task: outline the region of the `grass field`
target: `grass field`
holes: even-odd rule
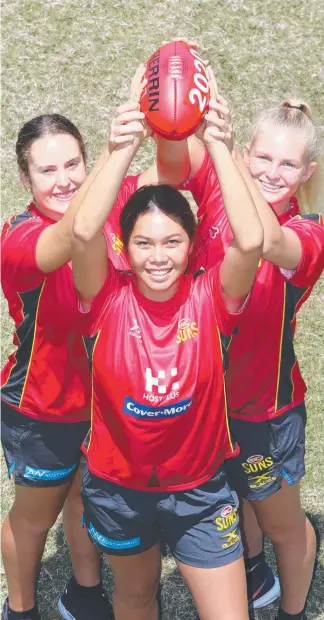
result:
[[[90,166],[105,142],[109,121],[116,106],[124,101],[132,75],[138,63],[146,59],[163,40],[179,36],[199,40],[205,57],[209,58],[217,72],[220,89],[228,97],[235,112],[235,129],[238,140],[242,145],[252,114],[266,104],[277,101],[289,94],[301,95],[313,105],[315,115],[323,124],[324,96],[323,43],[324,3],[319,0],[180,0],[105,0],[5,0],[2,4],[2,110],[3,132],[2,163],[2,217],[19,212],[27,205],[28,197],[19,184],[15,165],[14,144],[18,130],[24,122],[41,113],[59,112],[71,118],[78,126],[86,139]],[[300,313],[297,346],[304,374],[309,386],[308,407],[307,475],[303,483],[303,494],[305,506],[321,537],[324,538],[324,426],[322,417],[324,364],[322,332],[324,313],[324,282],[315,288],[311,299]],[[60,521],[48,538],[39,585],[40,608],[44,620],[58,620],[56,601],[64,586],[71,569]],[[195,616],[191,600],[171,558],[166,558],[163,571],[165,620],[189,620]],[[309,603],[308,620],[324,620],[324,551],[319,553],[315,580]],[[11,326],[4,304],[2,318],[2,353],[4,361],[11,348]],[[2,503],[4,516],[12,500],[12,487],[3,468]],[[143,170],[153,160],[152,146],[147,145],[138,157],[132,170]],[[274,619],[275,606],[256,614],[257,620]],[[111,576],[107,568],[104,576],[111,590]]]

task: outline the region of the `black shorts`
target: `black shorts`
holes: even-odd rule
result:
[[[141,553],[149,549],[160,540],[162,534],[172,553],[180,562],[193,566],[206,568],[223,566],[235,561],[242,555],[242,547],[239,526],[237,494],[229,487],[223,468],[213,478],[199,487],[190,490],[173,492],[158,492],[135,490],[121,486],[91,474],[84,458],[83,467],[83,479],[81,493],[84,505],[84,521],[91,541],[102,552],[109,555],[129,556]]]
[[[281,489],[282,479],[286,480],[289,485],[294,485],[305,475],[305,439],[306,411],[304,403],[276,418],[261,422],[252,422],[230,418],[230,425],[231,433],[240,446],[240,454],[236,457],[229,459],[225,462],[225,468],[229,481],[240,496],[249,500],[261,500],[269,497]]]
[[[43,422],[19,413],[2,401],[2,419],[1,424],[2,434],[1,441],[8,469],[8,475],[14,474],[16,484],[25,486],[40,487],[54,487],[65,484],[77,469],[81,455],[80,447],[89,429],[90,422],[63,423]]]

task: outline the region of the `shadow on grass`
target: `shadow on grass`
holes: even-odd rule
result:
[[[62,525],[59,524],[54,533],[56,553],[43,561],[38,587],[38,601],[43,620],[60,620],[57,608],[57,603],[72,572],[68,548],[64,537]],[[164,553],[164,567],[162,583],[163,620],[193,620],[196,615],[195,609],[190,595],[181,577],[173,563],[171,554],[165,548]],[[315,529],[317,538],[317,559],[307,607],[307,614],[308,620],[320,620],[324,607],[324,566],[319,556],[320,541],[324,539],[324,514],[307,514]],[[278,604],[274,604],[262,610],[255,612],[250,615],[251,620],[274,620]],[[112,595],[113,581],[112,570],[103,562],[103,576],[104,584],[110,599]],[[266,547],[267,558],[275,571],[275,560],[271,545],[267,542]],[[235,595],[235,585],[232,593]]]

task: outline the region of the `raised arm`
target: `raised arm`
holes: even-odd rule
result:
[[[276,216],[258,188],[249,171],[239,150],[235,147],[233,151],[233,157],[239,169],[252,196],[258,212],[259,217],[262,223],[264,231],[264,239],[262,255],[265,259],[283,269],[288,269],[292,270],[296,269],[300,262],[302,255],[302,245],[298,236],[294,231],[287,227],[281,227],[279,222]]]
[[[233,159],[227,143],[231,137],[230,133],[226,133],[226,120],[219,116],[219,103],[215,94],[216,90],[213,75],[210,69],[210,77],[213,93],[213,97],[210,103],[210,110],[206,117],[206,125],[197,133],[204,143],[214,164],[221,188],[226,214],[233,233],[233,241],[227,249],[221,267],[221,284],[229,310],[235,313],[251,289],[261,255],[263,244],[263,229],[252,197]]]
[[[41,234],[37,242],[36,251],[36,261],[39,269],[45,273],[49,273],[59,268],[71,259],[72,225],[75,214],[89,187],[103,165],[108,160],[109,152],[107,148],[100,156],[93,169],[84,182],[73,199],[67,211],[59,222],[47,227]]]
[[[83,302],[85,307],[101,289],[108,274],[108,257],[105,239],[102,230],[105,223],[116,200],[121,183],[140,144],[145,135],[145,130],[142,122],[145,116],[140,112],[138,101],[136,100],[119,107],[117,116],[111,126],[110,149],[111,155],[104,163],[85,193],[74,218],[72,244],[72,262],[75,285]]]

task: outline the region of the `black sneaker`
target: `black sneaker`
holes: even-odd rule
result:
[[[265,607],[280,597],[280,587],[278,578],[274,575],[270,566],[265,561],[264,566],[264,570],[262,578],[262,581],[257,584],[253,578],[253,570],[246,572],[247,581],[248,597],[249,609],[259,609]]]
[[[41,620],[41,617],[37,609],[35,609],[28,613],[26,612],[21,612],[21,620]],[[8,598],[6,598],[5,602],[4,602],[2,611],[1,620],[8,620],[10,619],[9,610],[9,605]]]
[[[58,603],[58,607],[61,617],[67,620],[114,620],[114,616],[112,608],[105,591],[101,584],[92,588],[85,588],[78,586],[73,576],[68,583]]]

